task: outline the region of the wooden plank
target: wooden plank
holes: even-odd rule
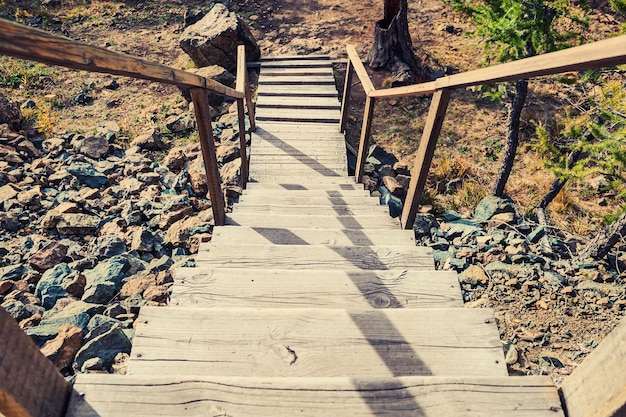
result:
[[[137,322],[129,370],[129,375],[194,375],[284,377],[333,377],[358,374],[359,378],[426,375],[507,376],[499,334],[492,311],[488,309],[388,309],[354,310],[312,308],[308,309],[232,308],[162,308],[145,306]]]
[[[298,149],[288,149],[284,150],[273,148],[265,147],[261,149],[256,148],[252,152],[252,157],[256,163],[266,163],[270,164],[275,163],[305,163],[309,161],[325,162],[346,165],[346,153],[345,149],[339,151],[319,150],[311,151],[312,154]]]
[[[312,215],[308,216],[286,215],[279,216],[271,215],[267,215],[262,218],[254,215],[232,213],[227,216],[226,224],[268,228],[301,228],[334,229],[395,229],[399,228],[399,221],[386,216],[378,216],[362,215],[357,217],[349,216],[334,216]]]
[[[0,414],[9,417],[60,417],[64,415],[65,407],[71,388],[50,360],[41,354],[40,350],[18,325],[16,321],[2,308],[0,308]]]
[[[256,112],[257,120],[263,120],[264,118],[279,119],[310,120],[327,120],[335,123],[339,123],[340,114],[339,110],[335,109],[326,110],[324,109],[308,109],[304,112],[302,109],[284,108],[273,108],[259,107]]]
[[[331,191],[354,190],[363,190],[363,184],[356,184],[352,182],[348,182],[341,184],[315,184],[301,185],[301,184],[285,182],[286,183],[274,184],[261,184],[257,183],[251,184],[250,190],[262,190],[270,192],[281,190],[289,190],[293,191],[298,190],[314,190]]]
[[[297,76],[324,75],[333,76],[333,67],[304,68],[282,67],[267,67],[263,68],[262,66],[260,74],[265,77],[266,76],[284,75]]]
[[[336,308],[359,309],[382,308],[442,308],[463,307],[463,302],[456,273],[449,271],[436,271],[392,270],[388,271],[336,270],[291,270],[192,268],[179,268],[174,272],[175,280],[170,301],[171,306],[197,307],[260,308]]]
[[[257,108],[266,107],[270,107],[277,108],[284,107],[300,109],[318,108],[321,109],[340,109],[340,103],[335,97],[321,98],[316,98],[304,99],[300,97],[284,97],[262,96],[257,99]]]
[[[344,135],[333,130],[334,127],[326,124],[320,124],[313,126],[302,126],[299,128],[294,128],[295,124],[285,124],[281,130],[275,123],[264,122],[252,136],[252,142],[259,141],[266,141],[270,143],[290,141],[306,141],[313,144],[321,141],[326,142],[330,141],[338,143],[345,143],[345,139]]]
[[[323,60],[330,60],[330,55],[324,54],[312,54],[308,55],[280,55],[276,56],[264,57],[260,59],[260,63],[263,64],[270,63],[278,61],[297,61],[295,62],[309,61],[314,60],[312,61]]]
[[[263,195],[250,195],[245,194],[241,196],[239,200],[240,204],[273,204],[285,206],[313,205],[330,207],[335,206],[364,206],[381,207],[378,198],[362,197],[331,197],[283,196],[273,196],[266,193]]]
[[[324,123],[286,123],[264,122],[261,128],[257,129],[256,133],[261,134],[267,133],[275,135],[279,134],[296,133],[319,134],[324,133],[325,135],[342,136],[334,128],[334,127]]]
[[[300,167],[296,168],[287,166],[275,167],[269,167],[266,169],[256,167],[252,167],[250,171],[250,177],[259,181],[260,178],[264,180],[260,182],[278,182],[297,177],[310,177],[307,182],[318,182],[318,178],[342,178],[346,176],[347,172],[347,168],[343,167],[325,167],[320,165],[320,166],[304,168]],[[290,172],[286,172],[288,168]]]
[[[63,66],[69,68],[125,76],[176,85],[181,87],[209,89],[213,92],[233,98],[242,98],[242,94],[213,80],[195,74],[152,62],[125,54],[98,47],[91,46],[77,41],[41,30],[0,19],[0,53],[23,59],[41,62],[46,64]]]
[[[319,155],[342,155],[345,160],[346,150],[345,143],[341,140],[330,141],[326,142],[321,146],[319,142],[309,141],[301,141],[292,142],[288,140],[283,141],[279,140],[264,140],[260,139],[252,142],[252,152],[257,155],[270,154],[302,154],[313,157]]]
[[[299,85],[297,88],[292,85],[277,85],[259,84],[256,92],[260,95],[301,96],[326,97],[338,97],[338,93],[336,89],[333,85]]]
[[[316,60],[278,60],[270,62],[262,62],[260,66],[263,71],[263,69],[272,68],[288,67],[295,68],[304,68],[327,67],[332,67],[332,62],[328,60],[322,59]]]
[[[564,417],[555,388],[548,376],[499,377],[410,377],[375,379],[342,377],[334,378],[244,378],[199,376],[195,377],[163,376],[148,377],[140,376],[81,374],[77,378],[67,417],[117,417],[127,415],[138,417],[205,416],[260,417],[302,416],[307,417],[347,416],[360,417],[386,416],[391,417]]]
[[[320,189],[288,189],[276,190],[271,193],[271,198],[288,197],[286,198],[299,197],[317,197],[334,198],[361,197],[369,201],[375,201],[376,199],[370,197],[370,192],[362,188],[351,189],[329,190],[324,188]],[[267,198],[268,194],[262,191],[256,191],[253,189],[244,191],[243,195],[247,198],[255,198],[253,197]],[[343,204],[340,201],[339,204]]]
[[[325,75],[315,76],[301,76],[281,75],[267,76],[262,73],[259,79],[259,85],[263,84],[268,85],[298,85],[302,84],[319,85],[335,85],[334,77]]]
[[[513,81],[574,71],[575,72],[597,68],[626,64],[626,35],[615,37],[559,51],[463,73],[440,78],[433,82],[411,86],[394,88],[378,91],[371,97],[402,97],[434,93],[435,90],[446,88],[463,88],[469,86],[508,81]]]
[[[626,354],[626,322],[622,319],[620,323],[582,363],[564,382],[560,388],[566,409],[569,417],[618,417],[626,415],[626,365],[624,361]]]
[[[327,206],[307,205],[289,206],[273,204],[260,204],[240,203],[233,206],[233,212],[240,213],[263,215],[268,214],[282,214],[321,215],[352,215],[373,214],[388,215],[389,210],[387,206],[378,205],[356,206],[343,205],[341,206]]]
[[[191,94],[195,112],[201,148],[209,192],[215,225],[224,225],[225,210],[224,195],[222,192],[220,177],[216,156],[210,112],[207,91],[199,89],[191,89]]]
[[[283,172],[282,174],[272,175],[256,175],[248,180],[257,183],[262,183],[266,184],[273,183],[283,183],[286,181],[296,181],[300,184],[304,185],[313,184],[330,184],[343,183],[347,177],[345,175],[335,176],[322,176],[318,175],[314,176],[302,175],[300,178],[293,175],[286,176]]]
[[[201,250],[195,256],[197,265],[202,265],[214,267],[276,269],[329,269],[344,268],[370,270],[385,270],[405,268],[410,269],[434,269],[434,262],[432,256],[432,249],[426,247],[386,246],[367,247],[363,246],[355,246],[273,245],[264,244],[258,245],[220,244],[222,245],[208,244],[201,246]],[[242,216],[244,213],[235,213]]]
[[[353,75],[354,72],[352,63],[349,58],[347,61],[347,66],[345,74],[344,88],[343,91],[341,109],[340,132],[345,132],[347,121],[349,116],[350,104],[350,97],[352,85]]]
[[[357,155],[357,159],[355,177],[357,182],[361,182],[363,175],[364,167],[369,151],[369,140],[374,112],[375,103],[375,99],[368,96],[366,99],[365,108],[361,130],[358,154]]]
[[[401,218],[402,227],[406,229],[412,229],[414,221],[418,211],[422,193],[424,189],[432,160],[436,146],[446,113],[451,93],[451,90],[438,90],[433,97],[416,157],[410,183],[405,202]]]
[[[388,245],[403,246],[415,246],[414,232],[406,230],[379,230],[329,229],[283,228],[279,227],[273,228],[234,226],[214,227],[211,243],[216,244],[261,244],[270,243],[278,245],[295,245],[364,246]]]
[[[376,90],[373,85],[369,76],[358,54],[352,45],[348,45],[346,48],[347,53],[349,58],[352,63],[354,70],[358,77],[366,94],[369,96],[369,93]]]

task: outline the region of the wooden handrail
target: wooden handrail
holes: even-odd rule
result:
[[[401,226],[406,229],[412,228],[426,181],[434,151],[445,116],[450,94],[455,89],[498,82],[513,81],[574,71],[580,71],[626,64],[626,35],[617,37],[559,51],[485,68],[440,78],[434,81],[409,86],[386,89],[375,89],[358,55],[352,46],[347,46],[348,60],[348,72],[353,68],[366,92],[366,100],[355,176],[356,182],[361,182],[368,148],[375,100],[385,98],[395,98],[428,95],[435,94],[427,118],[427,124],[424,130],[414,165],[411,181],[401,219]],[[351,73],[346,75],[343,100],[341,126],[343,132],[348,115],[348,104],[350,99]]]
[[[235,90],[210,79],[185,71],[103,48],[93,46],[48,32],[0,19],[0,53],[18,58],[75,69],[104,73],[154,81],[189,88],[202,88],[221,95],[237,99],[244,96]]]
[[[247,165],[245,131],[244,99],[247,104],[251,128],[255,131],[254,113],[250,93],[245,62],[245,50],[239,47],[237,87],[234,89],[213,80],[196,74],[103,48],[93,46],[41,30],[0,19],[0,54],[69,68],[129,77],[153,81],[190,89],[194,106],[210,196],[215,225],[223,225],[225,221],[224,197],[220,184],[220,179],[213,138],[209,107],[206,96],[209,92],[238,100],[238,114],[240,127],[242,167],[242,183],[244,187],[247,180]]]

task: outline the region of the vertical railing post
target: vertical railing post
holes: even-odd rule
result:
[[[249,80],[247,68],[245,68],[244,77],[244,92],[248,113],[249,120],[250,124],[250,128],[251,132],[255,132],[256,130],[255,113],[254,106],[252,102],[251,94],[249,84]]]
[[[207,182],[214,218],[214,222],[217,227],[225,224],[225,211],[224,196],[221,187],[220,175],[217,162],[214,140],[212,129],[210,110],[207,91],[199,88],[192,88],[191,93],[195,113],[205,170],[207,178]]]
[[[65,380],[52,361],[45,357],[38,348],[19,326],[15,320],[4,309],[0,307],[0,414],[9,417],[64,417],[66,405],[72,388]]]
[[[355,180],[359,184],[362,180],[365,162],[367,158],[369,149],[369,139],[375,103],[376,99],[368,95],[366,99],[360,138],[359,149],[357,159],[355,175]]]
[[[238,45],[237,66],[236,91],[242,94],[242,97],[237,99],[240,145],[241,171],[241,179],[240,183],[242,188],[245,189],[246,187],[249,175],[249,169],[247,153],[246,127],[245,124],[245,109],[244,100],[247,100],[249,95],[249,91],[247,79],[247,73],[245,53],[245,45]],[[254,115],[249,113],[250,125],[253,126],[253,119]],[[250,105],[248,102],[248,106],[250,110]]]
[[[345,132],[346,128],[347,120],[349,116],[350,95],[353,75],[353,66],[350,58],[348,56],[347,62],[347,66],[345,76],[345,80],[343,92],[341,112],[340,127],[340,132]]]
[[[435,149],[442,127],[450,97],[451,90],[447,89],[439,89],[433,95],[432,100],[422,136],[413,168],[411,171],[411,179],[410,184],[401,218],[401,224],[403,229],[412,229],[419,207],[419,202],[424,189]]]

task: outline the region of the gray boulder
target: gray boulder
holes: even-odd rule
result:
[[[75,359],[74,368],[80,370],[82,369],[84,363],[88,360],[94,358],[100,358],[106,369],[112,365],[116,355],[121,352],[126,353],[130,353],[132,347],[131,342],[126,335],[120,328],[115,327],[110,330],[94,338],[85,344],[77,353]]]
[[[514,202],[507,196],[498,197],[490,195],[484,198],[477,206],[474,213],[474,220],[478,222],[485,222],[492,218],[495,215],[503,213],[515,213]]]
[[[115,256],[101,262],[93,269],[84,271],[86,282],[85,290],[83,295],[82,300],[88,303],[99,303],[101,304],[109,302],[121,289],[122,285],[122,281],[126,273],[130,268],[128,261],[124,256]]]
[[[242,44],[246,46],[246,58],[253,61],[260,58],[260,50],[248,27],[235,13],[230,11],[223,4],[219,3],[213,7],[209,13],[196,23],[186,28],[181,37],[180,42],[181,47],[191,58],[198,67],[204,67],[214,65],[220,65],[232,72],[236,71],[237,61],[237,45]]]

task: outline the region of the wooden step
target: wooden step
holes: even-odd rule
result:
[[[325,75],[300,77],[299,76],[281,75],[274,76],[263,76],[259,78],[258,83],[260,85],[292,85],[298,88],[302,85],[330,85],[335,86],[335,81],[333,77]]]
[[[200,266],[236,268],[285,269],[335,269],[339,268],[373,270],[406,269],[419,269],[423,270],[434,269],[434,263],[432,255],[432,249],[426,247],[386,246],[367,246],[282,245],[262,244],[258,245],[218,244],[208,242],[200,245],[200,249],[195,256],[196,264]]]
[[[332,62],[327,59],[318,59],[296,60],[292,60],[288,59],[284,60],[280,60],[276,60],[268,61],[262,61],[260,64],[261,70],[269,68],[280,67],[332,67]]]
[[[286,197],[290,198],[297,197],[308,197],[341,198],[360,197],[371,202],[377,199],[370,197],[370,192],[362,188],[360,189],[337,190],[317,189],[310,189],[303,190],[299,189],[291,190],[275,190],[270,193],[265,192],[265,190],[256,190],[253,188],[244,190],[243,195],[244,197],[251,199],[255,197],[264,198],[275,198]]]
[[[296,167],[273,165],[264,169],[258,168],[255,164],[250,169],[249,177],[264,180],[261,182],[275,182],[296,177],[311,177],[308,182],[316,182],[316,178],[332,177],[343,178],[347,172],[347,168],[334,165],[328,167],[322,164],[317,163],[313,163],[309,165],[303,165]]]
[[[276,150],[272,153],[267,152],[263,154],[252,152],[250,156],[250,160],[257,164],[262,164],[268,167],[274,165],[280,166],[285,165],[296,165],[296,167],[303,164],[308,165],[317,163],[327,167],[329,166],[338,167],[346,164],[346,154],[344,148],[343,155],[335,152],[334,154],[326,152],[315,155],[309,155],[305,153],[294,150],[287,152],[283,152]]]
[[[277,133],[286,133],[290,134],[295,133],[303,133],[307,134],[318,135],[321,133],[333,133],[337,135],[342,135],[339,131],[339,125],[333,126],[323,123],[286,123],[264,122],[259,126],[257,127],[256,134],[260,135],[267,133],[274,135]]]
[[[299,177],[292,175],[286,175],[284,172],[279,175],[261,175],[251,176],[248,183],[277,184],[287,182],[296,182],[302,186],[313,185],[341,184],[346,182],[346,176],[335,176],[337,175],[329,176],[304,176]]]
[[[316,190],[331,191],[354,190],[363,190],[364,185],[360,183],[348,182],[341,184],[311,184],[301,185],[303,184],[284,182],[286,183],[272,184],[249,183],[247,189],[244,193],[262,189],[265,192],[274,192],[280,190],[288,190],[292,191],[299,190]]]
[[[264,77],[269,77],[277,75],[303,76],[316,75],[325,75],[333,77],[333,68],[329,66],[324,66],[315,68],[281,67],[275,67],[268,66],[264,67],[261,67],[260,74]]]
[[[252,194],[245,193],[239,197],[239,203],[258,204],[294,205],[338,206],[350,205],[359,206],[380,206],[378,198],[362,196],[340,197],[325,197],[321,196],[317,197],[299,196],[287,196],[278,194],[274,195],[266,193],[265,195],[256,193]]]
[[[294,215],[265,215],[261,217],[255,215],[232,213],[228,213],[226,219],[226,224],[233,225],[268,228],[296,228],[341,229],[382,229],[391,230],[400,228],[399,221],[386,216],[374,215],[361,215],[357,217],[351,216],[335,216],[313,215],[306,216]]]
[[[266,204],[240,203],[233,206],[233,212],[261,215],[269,214],[316,215],[339,215],[346,216],[350,215],[377,214],[383,216],[388,215],[389,211],[388,206],[374,205],[361,206],[339,205],[332,206],[302,205],[295,206],[287,205]]]
[[[174,271],[175,284],[172,288],[170,306],[198,307],[259,308],[335,308],[358,309],[381,308],[442,308],[463,307],[463,302],[456,273],[450,271],[380,270],[284,270],[229,268],[179,268]]]
[[[332,146],[333,143],[345,143],[345,137],[334,128],[330,127],[325,131],[319,131],[318,129],[306,131],[305,130],[293,131],[271,131],[273,132],[264,131],[263,128],[257,128],[257,131],[252,133],[252,144],[259,143],[278,144],[284,144],[288,142],[294,146],[297,146],[309,144],[313,145],[317,144],[319,147]]]
[[[493,312],[488,309],[378,309],[374,310],[235,308],[167,308],[142,306],[133,343],[129,375],[193,375],[287,377],[329,377],[356,375],[360,378],[422,375],[507,376],[501,343]]]
[[[275,85],[273,84],[264,83],[258,85],[257,93],[261,95],[300,95],[304,94],[308,96],[319,96],[326,97],[324,96],[336,97],[338,96],[338,92],[333,84],[325,84],[321,85],[313,84],[296,85],[282,84]]]
[[[341,156],[344,161],[346,157],[346,148],[344,142],[328,142],[327,145],[322,147],[318,144],[304,142],[295,144],[291,143],[269,143],[265,141],[258,141],[252,143],[252,149],[250,153],[252,157],[256,157],[264,155],[269,155],[298,156],[312,158],[323,156]]]
[[[227,244],[261,244],[272,243],[278,245],[313,245],[346,246],[350,245],[359,246],[373,246],[382,245],[408,246],[415,247],[414,231],[398,229],[393,230],[321,229],[291,228],[272,228],[232,226],[218,226],[213,229],[211,242],[216,245]]]
[[[341,106],[340,102],[334,98],[312,98],[304,99],[297,97],[286,97],[262,96],[257,99],[256,106],[257,109],[264,108],[281,108],[283,107],[297,109],[330,109],[339,110]]]
[[[368,379],[344,377],[330,378],[247,378],[200,376],[142,376],[78,374],[66,417],[118,417],[122,416],[147,417],[197,416],[263,417],[322,417],[335,416],[368,417],[380,416],[397,417],[564,417],[557,391],[549,376],[481,377],[413,377]]]

